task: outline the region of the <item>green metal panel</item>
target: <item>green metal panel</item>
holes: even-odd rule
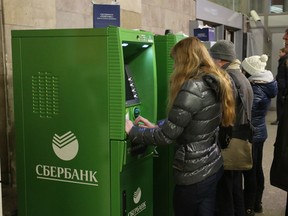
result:
[[[109,100],[110,108],[109,115],[110,139],[117,139],[124,140],[125,137],[124,122],[123,116],[125,116],[125,111],[122,106],[125,104],[124,83],[124,75],[123,68],[124,70],[123,52],[120,37],[120,33],[118,28],[109,28],[108,46],[109,56],[108,60],[109,74]],[[123,73],[119,73],[120,70]],[[123,109],[119,109],[120,106]]]
[[[157,208],[154,208],[154,215],[159,215],[172,216],[173,214],[172,202],[173,196],[173,190],[174,186],[173,179],[172,167],[174,154],[174,145],[168,146],[161,146],[157,147],[156,151],[157,153],[154,158],[154,200],[157,204]],[[186,37],[182,35],[166,34],[168,35],[155,35],[155,46],[157,69],[157,79],[158,103],[157,116],[158,120],[166,118],[167,114],[167,109],[169,82],[171,74],[173,71],[173,61],[170,55],[171,48],[179,41]]]
[[[98,92],[108,92],[108,77],[104,74],[98,74],[94,72],[95,68],[105,71],[107,61],[105,51],[106,37],[95,39],[87,37],[43,37],[31,38],[27,37],[22,39],[19,49],[21,50],[21,71],[14,70],[16,79],[21,75],[22,92],[15,92],[21,95],[23,124],[22,128],[16,128],[16,131],[23,131],[24,138],[23,142],[24,154],[21,160],[21,155],[17,164],[25,164],[26,187],[25,207],[27,215],[53,215],[57,210],[66,215],[78,215],[82,213],[81,209],[96,213],[109,214],[109,189],[109,185],[101,183],[105,179],[109,179],[109,145],[102,145],[109,142],[108,129],[100,126],[100,122],[104,125],[108,123],[108,97],[103,96],[96,99],[94,95]],[[64,154],[62,158],[58,158],[52,147],[57,135],[60,143],[65,139],[64,135],[71,130],[71,140],[75,136],[75,151],[79,148],[77,155],[73,160],[66,159]],[[101,201],[105,200],[103,208],[96,209],[88,204],[96,192],[102,194]],[[77,170],[81,172],[98,172],[94,179],[90,176],[87,181],[74,181],[82,177],[75,176],[75,180],[71,175]],[[100,112],[93,112],[94,107],[104,107]],[[73,180],[74,183],[59,184],[59,180],[68,182]],[[96,48],[101,49],[103,55],[97,55]],[[55,147],[60,151],[65,151],[65,148]],[[62,208],[69,205],[78,207]],[[59,173],[67,171],[66,176]],[[35,200],[42,201],[35,205]],[[17,100],[14,107],[18,107]],[[83,161],[90,161],[84,165]],[[80,203],[78,197],[82,197]],[[46,208],[48,202],[50,207]]]
[[[147,196],[142,197],[147,201],[147,206],[139,215],[151,215],[153,198],[151,194],[152,188],[152,161],[151,148],[135,156],[131,151],[131,144],[125,142],[125,118],[126,114],[124,68],[126,51],[121,46],[123,40],[139,44],[149,42],[149,48],[137,51],[137,55],[130,59],[131,66],[142,103],[136,105],[152,120],[156,121],[156,67],[152,33],[125,30],[115,27],[109,27],[102,29],[31,30],[12,31],[12,41],[15,117],[17,164],[17,180],[19,216],[56,216],[61,215],[78,216],[84,213],[88,216],[101,215],[120,216],[123,208],[122,190],[127,190],[125,180],[134,176],[134,186],[138,185]],[[154,86],[148,92],[141,83],[137,82],[141,79]],[[132,173],[138,169],[145,169],[142,175]],[[142,178],[148,178],[148,185],[144,186],[142,182]],[[132,116],[132,107],[127,110]],[[141,69],[141,64],[148,64]],[[133,66],[137,63],[139,67]]]
[[[143,157],[126,167],[121,174],[122,182],[121,180],[122,196],[122,215],[138,215],[153,216],[153,186],[152,188],[153,182],[153,172],[150,171],[153,170],[153,161],[150,155]]]
[[[25,169],[26,169],[24,161],[25,159],[24,154],[25,156],[25,150],[24,145],[17,145],[17,143],[24,143],[24,135],[22,130],[24,121],[23,120],[22,109],[23,111],[22,104],[22,94],[19,94],[22,90],[22,81],[21,74],[15,75],[15,71],[21,71],[21,54],[22,53],[18,52],[20,45],[20,39],[13,39],[12,54],[13,52],[13,62],[16,64],[13,64],[13,72],[14,102],[15,106],[14,107],[14,116],[15,120],[14,121],[16,129],[16,133],[15,140],[16,144],[17,166],[17,176],[25,176]],[[18,195],[18,203],[17,201],[18,209],[23,209],[23,214],[26,214],[26,198],[25,200],[26,192],[26,178],[22,178],[21,182],[17,180],[17,194],[23,194],[20,200]],[[18,94],[15,94],[16,91]]]

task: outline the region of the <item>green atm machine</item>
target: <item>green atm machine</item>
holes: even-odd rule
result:
[[[106,28],[92,29],[36,30],[18,30],[12,31],[12,45],[14,88],[17,169],[18,216],[77,216],[81,215],[90,216],[153,216],[153,149],[149,147],[145,149],[136,149],[127,141],[125,131],[125,118],[133,119],[140,114],[156,122],[157,106],[157,90],[154,36],[149,32],[129,30],[111,26]]]
[[[158,146],[155,151],[154,160],[154,202],[157,203],[157,208],[154,208],[154,215],[173,216],[173,191],[174,187],[173,178],[172,167],[174,155],[174,145],[169,146]],[[172,47],[179,41],[188,36],[182,34],[169,34],[165,35],[155,35],[155,47],[157,67],[157,84],[158,92],[157,119],[159,120],[163,119],[167,117],[167,108],[169,85],[170,76],[173,71],[173,60],[170,56],[170,52]]]

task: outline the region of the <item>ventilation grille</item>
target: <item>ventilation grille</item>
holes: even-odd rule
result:
[[[32,77],[32,93],[33,113],[37,114],[42,118],[51,118],[55,115],[59,115],[59,81],[58,77],[52,75],[51,72],[38,72],[38,74],[33,76]]]

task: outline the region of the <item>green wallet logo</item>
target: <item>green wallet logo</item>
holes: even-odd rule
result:
[[[56,134],[53,136],[52,145],[54,152],[61,160],[67,161],[71,160],[76,157],[77,154],[79,149],[79,145],[78,140],[77,140],[75,135],[70,131],[66,133],[60,136],[61,135]]]
[[[138,187],[136,191],[134,192],[133,196],[133,200],[135,204],[138,204],[141,198],[141,189]]]
[[[146,201],[143,202],[139,204],[142,194],[141,188],[139,186],[136,191],[133,194],[133,200],[134,202],[137,206],[129,212],[128,212],[127,216],[135,216],[139,214],[145,210],[146,208]]]
[[[82,169],[74,169],[76,168],[58,166],[47,164],[37,164],[35,168],[36,177],[43,180],[63,182],[68,183],[79,184],[93,186],[98,186],[97,174],[98,172],[94,170]],[[52,141],[52,145],[54,152],[61,160],[66,161],[72,160],[78,154],[79,146],[78,141],[75,135],[70,131],[62,135],[54,134]]]

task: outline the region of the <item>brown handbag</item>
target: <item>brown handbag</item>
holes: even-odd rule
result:
[[[232,138],[229,143],[228,147],[224,149],[221,149],[224,162],[224,169],[227,170],[247,170],[251,169],[253,165],[252,150],[252,145],[248,140],[244,140],[236,138]]]

